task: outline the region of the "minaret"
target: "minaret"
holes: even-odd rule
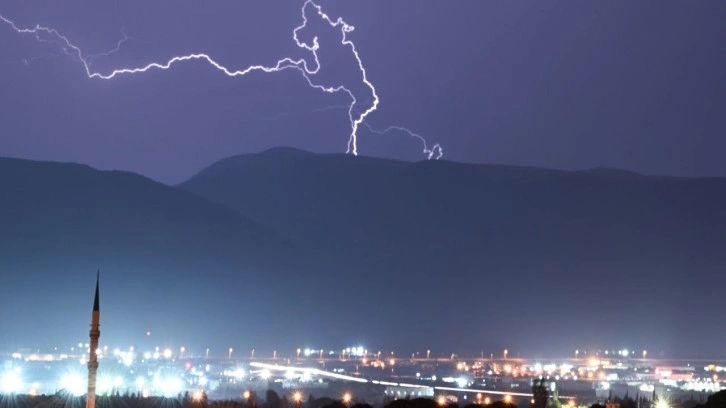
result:
[[[98,342],[100,335],[100,330],[99,289],[99,273],[97,273],[97,277],[94,304],[92,314],[92,318],[90,334],[90,345],[88,367],[88,386],[86,408],[95,408],[96,392],[96,376],[98,365],[97,353],[98,347]]]

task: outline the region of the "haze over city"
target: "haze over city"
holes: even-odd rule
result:
[[[395,371],[377,378],[389,358],[431,384],[433,398],[442,377],[457,379],[471,368],[471,383],[526,375],[527,393],[536,394],[534,379],[550,375],[594,384],[583,396],[599,402],[607,389],[596,382],[637,382],[640,392],[672,380],[679,391],[718,392],[726,350],[722,294],[726,262],[726,121],[725,3],[717,1],[441,2],[240,1],[214,4],[164,0],[151,3],[7,0],[0,5],[0,314],[0,350],[7,358],[5,368],[36,361],[96,363],[88,328],[94,278],[100,270],[103,312],[99,367],[115,362],[121,371],[137,367],[185,366],[189,390],[208,387],[193,381],[240,381],[238,393],[269,364],[289,364],[327,380],[331,373],[402,384]],[[216,374],[188,374],[209,363]],[[228,374],[237,360],[246,375]]]

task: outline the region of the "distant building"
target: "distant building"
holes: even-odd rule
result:
[[[417,386],[419,387],[396,386],[388,386],[385,391],[385,395],[392,398],[411,398],[430,397],[434,396],[434,387],[425,387]]]

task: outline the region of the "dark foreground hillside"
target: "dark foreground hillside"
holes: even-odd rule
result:
[[[425,337],[417,328],[428,324],[432,330],[457,330],[486,336],[488,344],[535,343],[526,333],[538,333],[544,343],[564,342],[577,349],[578,341],[561,337],[567,330],[589,345],[631,344],[674,350],[693,326],[708,334],[689,338],[690,350],[704,351],[694,344],[715,345],[710,339],[726,335],[711,323],[718,320],[718,289],[726,281],[726,179],[658,177],[611,169],[570,171],[432,161],[413,163],[344,155],[319,155],[292,149],[275,149],[261,153],[232,157],[213,164],[179,187],[236,209],[241,213],[290,237],[316,243],[348,259],[348,268],[364,267],[366,273],[358,279],[360,285],[373,293],[387,287],[399,288],[398,322]],[[522,327],[505,334],[497,328],[510,326],[513,320]],[[726,352],[721,344],[712,351]]]
[[[229,324],[243,305],[240,299],[253,302],[270,295],[264,280],[274,281],[285,273],[285,266],[295,262],[297,250],[290,240],[222,205],[131,173],[99,171],[86,166],[0,158],[0,302],[1,348],[6,351],[22,347],[38,348],[67,347],[87,338],[93,279],[97,269],[101,269],[103,342],[138,342],[148,330],[159,337],[148,339],[155,344],[172,341],[215,343],[209,332],[239,332],[239,326],[259,323],[261,319],[253,315]],[[223,309],[229,320],[206,318]],[[252,282],[260,279],[253,287],[243,282]]]
[[[348,402],[327,398],[309,399],[299,402],[289,401],[286,395],[282,397],[268,390],[267,394],[276,397],[271,401],[257,398],[215,401],[209,399],[202,393],[186,393],[175,398],[145,397],[136,394],[132,395],[99,396],[96,401],[97,408],[268,408],[288,408],[292,407],[309,408],[460,408],[518,408],[517,404],[501,401],[493,401],[487,404],[468,403],[464,405],[449,402],[443,405],[432,399],[421,398],[413,399],[399,399],[369,404],[365,402]],[[85,397],[75,397],[62,391],[54,395],[46,396],[5,395],[0,397],[0,406],[6,408],[85,408]],[[705,402],[689,401],[671,401],[669,406],[673,408],[722,408],[726,400],[726,390],[711,395]],[[540,404],[523,403],[518,406],[539,408],[540,406],[553,407],[564,406],[561,402],[543,398]],[[624,408],[639,407],[633,399],[616,401]],[[650,401],[643,401],[645,408],[655,408]],[[595,402],[590,408],[600,408],[606,406]]]
[[[318,155],[286,148],[223,160],[178,187],[170,187],[130,173],[99,171],[79,165],[0,159],[0,343],[5,349],[67,347],[86,339],[94,271],[101,269],[103,343],[136,344],[139,348],[183,344],[200,352],[209,346],[219,355],[229,348],[281,355],[302,346],[329,350],[362,343],[372,349],[466,354],[495,353],[562,353],[581,348],[647,348],[650,356],[723,355],[726,327],[713,323],[722,320],[722,292],[726,279],[726,180],[655,177],[608,169],[577,172],[439,162],[411,163],[341,155]]]

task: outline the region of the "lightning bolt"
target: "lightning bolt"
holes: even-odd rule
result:
[[[108,51],[88,56],[87,59],[89,67],[96,59],[103,57],[107,57],[112,55],[120,50],[124,43],[131,39],[125,32],[125,26],[122,26],[121,31],[122,37],[118,41],[116,47]]]
[[[310,0],[306,0],[301,9],[302,24],[293,30],[293,39],[298,47],[307,51],[312,55],[314,62],[313,68],[309,67],[305,59],[282,58],[272,66],[258,65],[251,65],[243,69],[230,69],[219,63],[206,53],[195,53],[173,57],[163,62],[153,62],[143,66],[116,69],[105,73],[92,70],[91,66],[94,59],[116,53],[129,38],[122,25],[122,37],[115,48],[107,52],[94,55],[85,55],[80,48],[54,28],[37,25],[31,28],[22,28],[0,13],[0,20],[11,27],[16,33],[33,35],[40,42],[57,44],[65,55],[80,63],[88,79],[111,80],[118,76],[144,73],[151,70],[167,70],[179,63],[199,60],[207,63],[212,67],[230,77],[244,76],[253,72],[275,73],[290,69],[299,71],[310,87],[326,93],[345,93],[352,99],[347,110],[351,131],[345,152],[358,156],[358,129],[363,124],[373,133],[384,134],[393,131],[400,131],[420,140],[424,147],[424,153],[430,159],[439,159],[444,153],[438,144],[429,149],[425,138],[401,126],[391,126],[383,130],[376,130],[366,122],[367,117],[378,109],[380,100],[375,88],[368,78],[363,62],[355,45],[347,36],[355,29],[341,18],[334,19],[325,13],[319,5]],[[321,66],[318,55],[319,46],[318,37],[314,37],[311,45],[299,39],[298,32],[306,27],[308,23],[307,8],[312,8],[316,14],[332,28],[340,31],[342,36],[341,44],[350,49],[360,71],[362,82],[372,93],[372,101],[366,109],[358,108],[358,101],[353,92],[343,85],[325,86],[314,81],[313,77],[319,73]]]
[[[404,127],[393,125],[381,130],[376,129],[364,121],[363,124],[368,128],[370,132],[381,135],[384,135],[392,131],[397,131],[405,133],[414,138],[418,139],[423,144],[423,152],[429,160],[434,159],[439,160],[443,155],[443,149],[438,143],[429,148],[426,139],[422,136]]]

